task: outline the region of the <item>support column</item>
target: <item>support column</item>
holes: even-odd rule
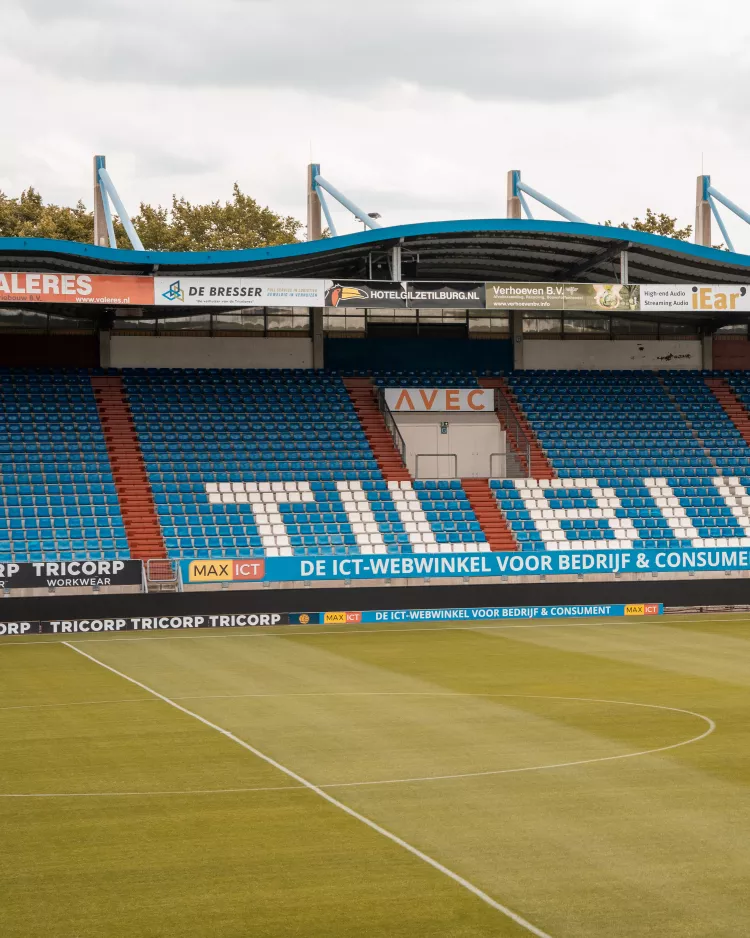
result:
[[[629,259],[627,250],[620,251],[620,284],[626,284],[629,282]]]
[[[393,245],[391,252],[391,279],[396,282],[400,282],[402,277],[401,271],[402,267],[401,261],[402,257],[401,244]]]
[[[313,369],[324,369],[324,308],[310,308],[310,313],[312,337]]]
[[[106,168],[106,158],[100,154],[93,157],[94,194],[93,192],[94,220],[94,244],[98,246],[109,246],[109,241],[102,193],[99,181],[99,168]]]
[[[696,196],[695,229],[694,242],[696,244],[710,247],[712,243],[711,230],[711,222],[712,216],[710,204],[708,200],[708,187],[710,183],[710,176],[702,175],[697,177]]]
[[[713,370],[713,334],[704,334],[702,338],[702,370]]]
[[[520,171],[516,170],[510,170],[507,175],[507,207],[506,216],[510,219],[522,219],[522,208],[520,199],[517,190],[517,183],[520,178]]]
[[[315,177],[320,174],[320,168],[319,164],[310,163],[307,168],[307,241],[319,240],[322,234],[321,217],[321,204],[314,183]]]
[[[111,368],[111,331],[108,329],[102,329],[99,333],[99,366],[102,368]]]
[[[510,310],[509,317],[510,332],[513,350],[513,364],[514,370],[524,370],[523,329],[523,310]]]

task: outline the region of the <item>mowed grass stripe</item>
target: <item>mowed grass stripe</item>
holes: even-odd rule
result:
[[[0,933],[5,938],[41,938],[52,934],[66,938],[122,938],[123,934],[159,938],[168,933],[193,938],[280,938],[284,936],[392,936],[516,938],[530,933],[423,863],[292,782],[282,791],[200,797],[178,795],[137,799],[0,800],[0,828],[4,834],[0,860]],[[148,695],[151,725],[141,724],[138,731],[151,743],[138,755],[143,775],[153,779],[171,766],[179,768],[185,733],[196,733],[192,768],[199,774],[207,766],[216,783],[236,769],[245,780],[261,776],[283,785],[284,775],[208,728]],[[57,685],[62,700],[122,693],[122,680],[59,645],[33,651],[48,657],[29,668],[30,688],[23,689],[26,658],[17,658],[16,687],[30,700],[39,668],[58,672]],[[69,758],[72,739],[96,736],[98,720],[95,707],[69,707],[76,721],[44,742],[47,779],[59,782],[60,768]],[[18,781],[5,759],[5,745],[0,743],[0,778],[3,784]],[[100,764],[83,767],[90,785],[101,787]],[[119,717],[126,727],[133,719],[126,709]],[[17,736],[27,737],[27,727],[15,723]],[[123,771],[129,768],[121,758],[115,761]]]
[[[390,693],[424,688],[463,693],[509,692],[613,697],[696,709],[718,718],[718,733],[698,745],[659,756],[553,772],[346,791],[346,803],[419,846],[526,915],[557,938],[644,938],[648,936],[731,936],[750,932],[745,885],[750,874],[746,744],[743,735],[748,719],[745,688],[728,681],[617,657],[594,639],[610,631],[582,624],[564,629],[322,635],[279,633],[270,642],[202,641],[203,636],[173,635],[166,641],[113,642],[97,645],[94,654],[159,688],[198,694],[223,686],[232,692],[263,690],[294,695],[311,686]],[[279,698],[263,712],[243,701],[191,701],[190,706],[250,739],[270,742],[274,754],[288,754],[291,766],[302,742],[323,767],[335,757],[345,764],[358,721],[384,772],[400,758],[422,758],[429,748],[449,754],[475,758],[492,754],[491,720],[499,730],[526,719],[537,733],[530,748],[538,749],[546,725],[556,746],[562,738],[596,740],[614,748],[654,731],[663,735],[676,727],[665,724],[633,724],[612,714],[556,711],[470,703],[452,713],[402,704],[382,711],[385,717],[377,735],[378,713],[295,704]],[[647,661],[664,623],[640,624],[622,630],[638,644],[627,653]],[[525,638],[586,634],[588,651],[558,649]],[[665,664],[685,653],[679,627],[660,651]],[[711,673],[732,657],[720,643],[703,651]],[[460,935],[441,923],[425,934]],[[403,738],[396,739],[400,713]],[[307,720],[306,734],[297,725]]]
[[[674,752],[630,761],[492,778],[345,790],[345,802],[425,850],[545,928],[557,938],[612,938],[663,935],[732,935],[750,931],[750,918],[742,887],[750,873],[747,824],[742,821],[747,792],[732,770],[718,776],[712,769],[730,753],[721,746],[726,729],[721,722],[716,735],[694,747],[694,762]],[[336,709],[321,699],[291,696],[317,687],[335,691],[428,690],[604,696],[687,707],[700,697],[703,712],[734,718],[723,683],[584,654],[563,652],[482,631],[436,632],[314,636],[280,632],[272,642],[201,641],[188,635],[184,641],[99,644],[96,655],[175,694],[209,693],[220,683],[233,692],[288,692],[291,697],[262,702],[232,699],[190,702],[192,708],[255,742],[293,766],[316,764],[321,769],[354,763],[369,749],[381,772],[393,772],[404,758],[424,758],[426,750],[457,754],[463,741],[466,761],[490,752],[485,723],[498,717],[548,726],[548,746],[576,737],[615,747],[653,731],[663,734],[677,726],[635,724],[611,714],[552,712],[550,703],[506,705],[473,700],[452,702],[454,713],[412,707],[412,698],[377,697],[378,710],[365,711],[348,701]],[[654,625],[638,628],[645,651]],[[507,736],[498,731],[494,743],[497,756]],[[706,765],[703,761],[709,743],[714,746]],[[536,736],[529,754],[539,747]]]

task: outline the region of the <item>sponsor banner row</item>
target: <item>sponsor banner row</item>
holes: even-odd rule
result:
[[[670,550],[620,550],[512,552],[457,554],[352,555],[345,557],[274,557],[247,559],[213,559],[182,561],[183,578],[185,583],[226,582],[241,580],[277,582],[464,577],[478,578],[512,576],[587,575],[629,573],[667,573],[701,571],[713,572],[750,570],[750,548],[698,548]]]
[[[486,282],[464,283],[370,281],[339,281],[285,278],[138,276],[32,272],[0,272],[0,302],[11,303],[28,302],[177,307],[205,306],[226,307],[271,307],[394,308],[517,309],[619,312],[672,310],[683,311],[750,311],[750,285],[661,284],[657,285],[585,284],[541,282]]]
[[[662,615],[664,606],[660,603],[636,603],[631,604],[561,605],[556,606],[443,608],[431,609],[407,609],[290,614],[290,624],[313,625],[332,625],[391,623],[465,621],[469,622],[511,619],[538,619],[640,616]]]
[[[0,562],[0,588],[5,589],[80,587],[92,587],[138,585],[142,582],[142,564],[140,560],[87,560],[83,561],[57,561],[24,563]]]
[[[195,629],[235,628],[298,624],[304,613],[296,614],[294,620],[289,614],[275,613],[244,613],[227,615],[206,615],[135,617],[60,619],[41,621],[30,621],[0,622],[0,635],[56,634],[65,635],[93,633],[111,633],[123,631],[161,631]]]
[[[359,612],[353,611],[301,613],[250,613],[246,614],[64,619],[41,621],[0,622],[0,636],[20,636],[38,634],[55,634],[64,635],[129,631],[168,631],[172,630],[258,627],[281,625],[343,625],[380,623],[478,621],[512,619],[546,619],[663,615],[663,603],[644,603],[639,604],[566,605],[542,607],[494,607],[386,610]]]

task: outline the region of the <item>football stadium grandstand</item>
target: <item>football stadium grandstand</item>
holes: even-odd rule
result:
[[[308,242],[260,249],[185,254],[144,251],[127,217],[122,219],[133,249],[116,246],[109,203],[122,206],[102,157],[95,157],[95,245],[21,238],[0,240],[0,383],[3,401],[0,447],[0,558],[14,564],[127,561],[161,564],[183,588],[182,570],[193,561],[476,554],[733,549],[750,547],[750,424],[749,257],[709,246],[717,192],[706,175],[699,178],[696,245],[634,230],[588,225],[509,173],[508,218],[382,227],[323,178],[316,163],[308,167]],[[319,238],[327,197],[336,199],[366,225],[360,234]],[[521,218],[528,194],[567,219],[561,222]],[[268,582],[291,582],[293,566],[269,564]],[[399,413],[393,394],[409,402]]]
[[[320,370],[127,369],[106,375],[83,371],[6,371],[0,375],[4,404],[2,435],[3,514],[0,518],[0,551],[16,563],[49,559],[170,558],[481,551],[750,546],[750,451],[741,429],[750,382],[739,372],[523,371],[485,377],[465,372],[412,372],[350,377]],[[483,382],[494,384],[522,419],[537,465],[530,472],[519,450],[521,477],[496,479],[413,479],[404,465],[376,403],[375,388],[393,386],[480,387]]]
[[[750,597],[750,256],[710,247],[710,184],[699,185],[699,244],[605,226],[520,218],[528,189],[511,173],[507,218],[384,227],[350,203],[367,231],[321,239],[321,212],[338,191],[308,168],[308,242],[245,250],[185,254],[145,251],[125,224],[133,250],[112,244],[111,177],[98,175],[94,245],[25,238],[0,240],[0,929],[3,938],[160,936],[400,938],[601,938],[748,935],[747,611]]]

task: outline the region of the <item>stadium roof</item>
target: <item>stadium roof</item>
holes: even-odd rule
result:
[[[633,230],[571,222],[506,219],[481,219],[431,222],[382,228],[311,242],[241,250],[205,252],[144,252],[38,238],[0,238],[0,269],[145,274],[240,274],[262,277],[302,277],[340,279],[369,279],[371,263],[373,279],[389,279],[387,253],[395,244],[402,244],[402,277],[406,280],[437,281],[546,281],[611,282],[619,279],[619,252],[628,249],[629,283],[747,283],[750,278],[750,257]]]

